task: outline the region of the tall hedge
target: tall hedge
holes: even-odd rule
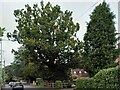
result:
[[[120,88],[119,83],[118,76],[118,72],[119,68],[117,67],[113,67],[115,68],[111,68],[100,70],[95,76],[91,78],[81,79],[77,80],[76,85],[77,88],[109,88],[116,89]]]

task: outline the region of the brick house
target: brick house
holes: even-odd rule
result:
[[[120,67],[120,54],[117,59],[116,57],[115,63],[117,63]],[[118,49],[120,49],[120,40],[118,44]],[[120,3],[120,2],[119,1],[119,3]],[[119,37],[120,37],[120,36],[119,35]]]
[[[118,44],[118,48],[120,48],[120,41]]]
[[[83,78],[89,77],[89,76],[88,72],[83,69],[71,69],[71,72],[72,80],[75,81],[78,79]]]
[[[117,62],[119,66],[120,64],[120,54],[119,56],[115,61],[116,64]]]

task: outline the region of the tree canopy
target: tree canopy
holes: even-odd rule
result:
[[[25,8],[23,9],[19,9],[14,11],[14,14],[16,18],[16,22],[18,23],[17,28],[12,34],[10,33],[8,33],[8,37],[14,39],[14,40],[19,42],[25,49],[29,51],[31,59],[30,57],[29,60],[35,63],[36,62],[40,65],[47,66],[49,71],[49,80],[62,80],[67,79],[68,75],[67,76],[67,71],[69,68],[73,68],[77,67],[81,59],[81,54],[83,46],[83,43],[78,40],[80,39],[76,38],[76,34],[79,29],[79,24],[73,22],[72,13],[72,12],[67,10],[63,12],[60,7],[61,6],[55,5],[57,6],[53,6],[48,2],[45,6],[43,2],[41,2],[41,8],[36,4],[33,5],[33,7],[28,6],[30,5],[25,5]]]
[[[0,26],[0,37],[3,36],[5,29],[6,28],[1,28]]]
[[[0,73],[0,85],[3,81],[2,78],[3,80],[3,75],[2,71],[1,67],[2,69],[2,63],[3,63],[1,58],[0,63],[0,70],[1,68]],[[0,27],[0,42],[2,41],[3,33],[4,35],[5,28]],[[2,47],[1,50],[2,52]],[[1,52],[0,54],[1,56]],[[1,44],[2,44],[2,43],[1,42]]]

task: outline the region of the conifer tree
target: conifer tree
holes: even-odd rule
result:
[[[117,54],[116,47],[117,38],[116,40],[116,35],[115,31],[116,32],[114,24],[115,24],[114,20],[115,16],[111,11],[108,4],[105,3],[107,2],[102,2],[104,3],[99,4],[94,10],[90,16],[90,20],[91,19],[87,25],[87,32],[85,33],[84,40],[85,47],[84,48],[84,54],[85,64],[85,68],[89,70],[90,72],[91,70],[92,75],[99,71],[99,70],[109,66],[113,63],[114,63],[114,60]]]

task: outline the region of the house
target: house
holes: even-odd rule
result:
[[[117,62],[120,67],[120,54],[119,56],[115,61],[116,64]]]
[[[118,43],[118,48],[120,48],[120,43]]]
[[[89,77],[89,76],[88,72],[83,69],[71,69],[71,72],[72,80],[75,81],[78,79],[83,78]]]
[[[115,64],[116,62],[120,67],[120,54],[119,57],[115,60]],[[120,43],[118,43],[118,48],[120,48]]]

